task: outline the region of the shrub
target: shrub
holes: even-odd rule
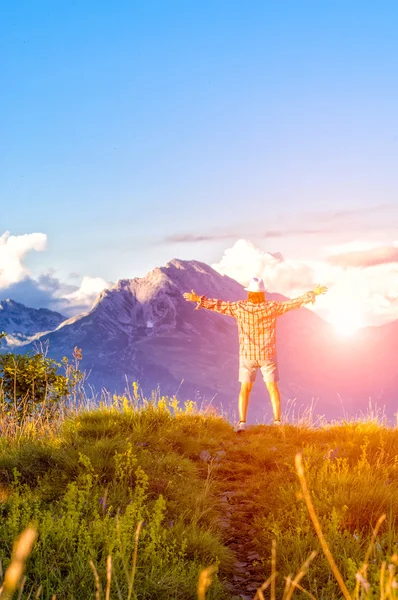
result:
[[[81,351],[76,347],[74,353],[75,365],[70,365],[67,357],[62,360],[65,367],[65,374],[59,374],[61,364],[48,357],[42,352],[22,354],[6,353],[0,354],[0,393],[1,409],[3,413],[12,413],[19,421],[37,411],[48,411],[71,394],[83,377],[78,367],[78,361],[81,357]]]

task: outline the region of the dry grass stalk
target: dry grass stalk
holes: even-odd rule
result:
[[[100,579],[96,568],[92,560],[90,560],[89,563],[94,575],[96,590],[95,596],[96,600],[101,600],[101,588]]]
[[[310,598],[312,599],[310,600],[319,600],[309,592],[298,583],[293,581],[291,582],[291,586],[296,588],[302,592]]]
[[[290,587],[286,591],[286,595],[283,596],[283,600],[290,600],[293,594],[295,589],[301,580],[307,572],[310,564],[315,557],[317,553],[313,551],[306,560],[300,568],[294,579],[290,583]]]
[[[386,590],[386,597],[389,598],[394,598],[393,594],[395,574],[395,567],[393,564],[389,564],[388,567],[388,578],[385,590]]]
[[[387,515],[383,514],[378,520],[375,527],[373,531],[372,538],[365,556],[363,565],[360,570],[360,572],[365,578],[366,576],[367,570],[371,553],[373,549],[374,544],[380,528],[382,524],[385,520]]]
[[[108,554],[107,561],[107,568],[106,573],[107,581],[105,597],[105,600],[110,600],[111,583],[112,571],[112,557]]]
[[[285,578],[285,586],[283,594],[283,597],[284,599],[287,593],[289,588],[290,588],[292,580],[292,575],[290,574],[286,577]]]
[[[311,499],[303,469],[301,454],[296,454],[295,461],[296,470],[301,486],[305,502],[311,519],[320,542],[323,551],[328,561],[332,571],[337,581],[341,591],[346,600],[351,600],[351,596],[331,553],[323,533]]]
[[[22,579],[22,580],[19,587],[18,600],[21,600],[24,588],[27,578],[25,575]]]
[[[361,568],[356,574],[356,586],[353,595],[354,599],[358,598],[359,592],[361,586],[367,594],[369,592],[370,586],[367,580],[367,571],[369,564],[369,559],[374,546],[377,535],[382,524],[386,520],[386,516],[384,513],[378,520],[372,534],[372,537],[365,556],[363,564]]]
[[[204,569],[200,572],[197,590],[198,600],[206,600],[206,593],[212,582],[212,578],[213,574],[217,571],[217,567],[214,565]]]
[[[382,562],[380,570],[380,600],[397,600],[397,592],[398,584],[396,578],[396,566],[398,563],[398,556],[395,554],[390,557],[391,563],[387,565],[386,561]],[[386,571],[388,570],[388,576]]]
[[[128,595],[127,600],[131,600],[131,599],[133,593],[135,576],[136,572],[137,562],[138,550],[138,546],[139,538],[143,522],[141,520],[137,525],[135,535],[134,549],[133,556],[132,568],[130,577]]]
[[[31,551],[37,536],[37,531],[32,527],[27,527],[15,543],[10,564],[4,576],[4,581],[0,591],[1,599],[3,600],[7,600],[11,598],[18,585],[24,570],[26,561]]]
[[[380,600],[385,600],[385,591],[384,587],[385,579],[386,561],[383,561],[381,566],[380,573]]]
[[[258,599],[261,600],[265,600],[265,597],[263,593],[275,580],[277,573],[275,572],[276,573],[272,573],[270,577],[257,589],[256,594],[254,597],[254,600]]]
[[[271,600],[276,600],[276,540],[274,539],[272,540],[271,557],[271,576],[273,576],[273,578],[271,582],[271,588],[270,592],[271,596]]]
[[[357,572],[355,576],[357,582],[356,586],[357,586],[359,591],[359,587],[362,587],[366,594],[369,594],[370,589],[370,585],[368,581],[364,578],[360,572]],[[358,597],[358,593],[359,592],[355,591],[354,595],[354,599]]]
[[[299,589],[312,599],[316,600],[313,595],[306,591],[299,583],[303,576],[307,573],[309,565],[315,557],[317,553],[313,551],[300,568],[293,580],[291,579],[291,575],[285,578],[285,585],[283,597],[283,600],[290,600],[293,594],[295,589]],[[276,567],[276,539],[272,540],[271,559],[271,576],[263,583],[261,587],[257,589],[254,600],[266,600],[263,592],[271,585],[270,594],[270,600],[276,600],[276,589],[275,582],[277,574]]]

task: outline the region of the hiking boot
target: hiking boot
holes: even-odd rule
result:
[[[245,421],[241,421],[235,426],[234,430],[237,434],[238,433],[242,432],[246,430],[246,423]]]

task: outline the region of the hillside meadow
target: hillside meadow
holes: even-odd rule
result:
[[[25,571],[15,589],[15,598],[145,600],[194,600],[312,598],[332,600],[343,598],[398,598],[396,571],[398,560],[398,431],[372,418],[313,427],[310,422],[286,424],[279,428],[260,424],[237,436],[229,423],[216,413],[199,413],[191,401],[180,407],[177,400],[154,395],[150,400],[140,398],[136,388],[130,397],[112,397],[98,406],[70,408],[34,415],[22,421],[11,412],[1,416],[0,461],[0,542],[2,597],[11,597],[13,591],[6,574],[16,541],[27,528],[32,537],[26,560],[15,548],[13,565]],[[308,501],[313,505],[320,527],[346,590],[342,589],[323,550],[308,510]],[[297,455],[304,471],[308,499],[297,475]],[[371,545],[373,530],[381,516],[378,532]]]

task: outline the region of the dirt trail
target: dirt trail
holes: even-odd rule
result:
[[[235,444],[225,448],[225,453],[221,460],[215,476],[220,487],[219,498],[221,506],[221,514],[219,525],[224,535],[225,544],[233,551],[235,558],[233,572],[225,585],[231,596],[231,600],[252,600],[256,594],[256,590],[264,583],[264,567],[256,543],[256,532],[253,526],[253,520],[256,514],[257,502],[247,493],[246,476],[244,472],[239,472],[239,479],[231,480],[223,474],[236,472],[236,466],[233,453],[227,451],[233,447],[246,446],[245,434],[238,434]]]

